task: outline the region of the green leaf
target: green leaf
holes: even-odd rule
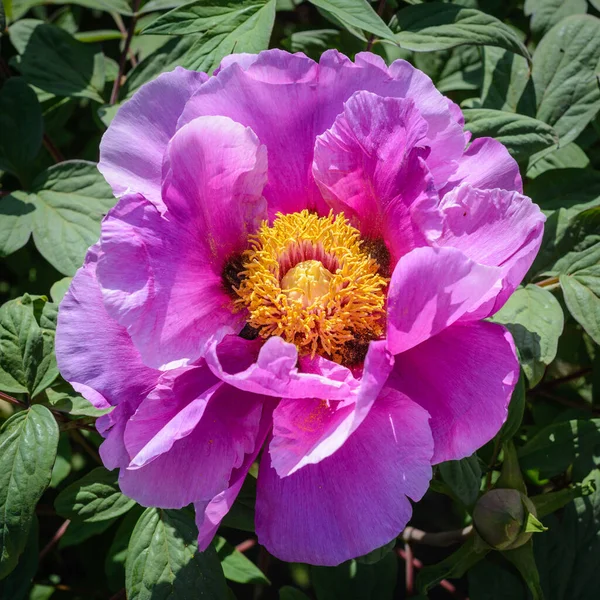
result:
[[[528,179],[533,179],[545,172],[558,169],[584,169],[590,165],[590,160],[584,151],[576,143],[570,143],[544,155],[540,160],[538,160],[532,163],[527,170],[527,175]]]
[[[34,303],[30,296],[26,295],[21,298],[10,301],[0,307],[0,389],[14,393],[27,393],[34,397],[52,383],[58,375],[54,350],[54,331],[41,327],[36,319]]]
[[[126,587],[128,600],[157,600],[195,598],[205,597],[214,600],[228,600],[227,588],[217,555],[212,546],[202,553],[197,550],[197,530],[192,516],[187,512],[148,508],[139,520],[134,530],[130,541],[126,563]]]
[[[415,54],[414,59],[415,66],[430,76],[438,90],[443,93],[462,90],[475,90],[481,87],[483,73],[480,49],[475,46],[461,46],[447,51],[420,53]]]
[[[39,528],[37,519],[34,515],[29,533],[29,537],[25,548],[15,569],[5,578],[0,580],[0,598],[8,600],[24,600],[28,597],[32,581],[38,567],[39,543],[38,544]]]
[[[554,360],[557,351],[559,338],[563,330],[564,322],[563,312],[559,302],[550,292],[534,284],[516,290],[499,312],[492,317],[492,321],[505,325],[512,335],[519,351],[520,361],[531,387],[537,385],[541,380],[548,365]]]
[[[28,410],[16,413],[4,423],[0,429],[0,580],[14,569],[27,543],[36,505],[50,481],[58,444],[59,432],[57,424],[51,413],[45,407],[36,405]]]
[[[449,486],[454,496],[466,507],[472,507],[476,501],[479,494],[482,474],[477,454],[474,454],[461,460],[444,462],[439,465],[440,474],[443,480]]]
[[[437,50],[445,50],[465,44],[497,46],[521,55],[529,59],[529,53],[514,31],[496,18],[479,10],[438,2],[431,2],[407,7],[398,12],[390,25],[391,29],[396,32],[396,41],[404,48],[418,52],[425,52]]]
[[[112,590],[116,591],[124,587],[125,583],[125,566],[130,539],[136,524],[144,510],[141,506],[137,505],[129,511],[119,526],[116,532],[112,543],[106,555],[105,562],[105,572],[108,580],[109,586]]]
[[[36,6],[49,5],[65,5],[72,4],[81,6],[87,8],[108,12],[116,12],[120,14],[130,16],[132,13],[131,9],[126,0],[13,0],[14,12],[14,18],[15,20]]]
[[[72,451],[68,434],[64,432],[60,435],[58,445],[57,454],[52,471],[51,481],[49,485],[53,488],[57,488],[64,479],[70,474],[71,470]]]
[[[595,487],[591,481],[582,483],[578,483],[573,486],[554,492],[545,493],[530,498],[535,507],[537,512],[537,516],[541,519],[548,515],[553,513],[560,509],[577,498],[595,493]]]
[[[534,39],[538,40],[555,25],[566,17],[577,14],[585,14],[587,11],[587,0],[525,0],[524,11],[525,15],[531,17],[530,22],[530,28]]]
[[[388,553],[379,562],[372,564],[361,563],[354,560],[343,563],[336,567],[311,567],[311,579],[315,592],[317,600],[393,600],[396,585],[398,562],[396,556],[392,553]]]
[[[259,568],[242,553],[237,550],[222,537],[217,536],[213,542],[223,570],[225,577],[232,581],[243,584],[250,583],[266,585],[271,585],[268,579]]]
[[[553,128],[539,120],[523,115],[503,111],[481,108],[483,109],[465,109],[463,113],[465,117],[465,128],[473,133],[473,138],[484,137],[493,137],[505,145],[515,160],[520,161],[539,151],[553,146],[558,143],[558,137]]]
[[[72,416],[100,417],[111,412],[112,408],[104,409],[97,409],[87,400],[81,396],[75,393],[61,391],[53,389],[47,389],[46,393],[50,407],[54,410],[66,413]]]
[[[41,254],[58,270],[66,275],[72,276],[83,262],[87,249],[98,240],[100,232],[100,221],[116,201],[108,185],[97,169],[95,163],[74,160],[60,163],[48,169],[34,180],[32,192],[27,198],[35,207],[32,224],[34,241]]]
[[[103,533],[111,527],[116,522],[117,518],[104,521],[92,522],[72,521],[69,525],[65,533],[59,542],[58,548],[61,549],[78,545],[87,540]]]
[[[582,270],[570,275],[560,274],[559,279],[566,305],[573,316],[596,343],[600,345],[600,263],[591,268]]]
[[[571,464],[581,457],[592,455],[596,446],[600,443],[600,419],[592,419],[588,420],[573,420],[551,424],[540,431],[517,452],[522,470],[539,469],[540,477],[545,478],[553,477],[567,470]]]
[[[56,303],[60,303],[67,291],[71,283],[72,279],[71,277],[65,277],[60,280],[55,282],[50,289],[50,293],[52,300]]]
[[[26,244],[30,237],[32,225],[32,213],[35,209],[27,200],[27,194],[19,191],[16,191],[2,199],[0,203],[0,257],[7,256],[18,250]]]
[[[394,34],[372,7],[366,0],[309,0],[312,4],[325,11],[334,17],[352,32],[355,28],[372,34],[386,40],[396,43]]]
[[[2,134],[0,138],[0,170],[8,171],[18,176],[22,182],[28,182],[32,171],[32,163],[41,148],[43,133],[43,121],[41,108],[35,93],[21,77],[12,77],[6,81],[0,90],[0,130]]]
[[[532,595],[533,600],[543,600],[544,596],[540,583],[540,579],[533,552],[533,543],[530,539],[527,543],[515,549],[502,552],[504,557],[508,559],[518,570],[526,583]]]
[[[200,0],[172,10],[161,16],[144,29],[143,33],[159,35],[166,34],[194,35],[193,42],[186,54],[181,66],[210,73],[217,68],[224,57],[234,52],[239,53],[243,52],[256,53],[267,48],[274,22],[276,5],[275,0]]]
[[[57,497],[55,501],[55,508],[58,514],[73,521],[94,522],[115,518],[127,512],[135,505],[135,501],[123,495],[120,491],[118,485],[118,470],[109,471],[102,467],[97,467],[82,478],[64,489]]]
[[[501,599],[514,600],[528,600],[528,595],[524,584],[519,576],[514,570],[504,567],[499,559],[494,560],[486,557],[472,568],[468,571],[468,583],[469,597],[473,600],[497,600]],[[489,556],[497,558],[498,554]]]
[[[508,409],[508,414],[507,419],[500,432],[500,437],[503,442],[509,440],[515,436],[519,430],[523,419],[526,401],[526,391],[524,375],[521,370],[517,384],[512,394]]]
[[[524,57],[507,50],[491,46],[485,46],[483,50],[484,60],[484,68],[483,83],[481,93],[481,107],[519,113],[530,116],[535,115],[536,109],[535,95],[533,88],[533,82],[530,76],[530,66]]]
[[[528,513],[524,529],[523,531],[526,533],[541,533],[549,529],[543,525],[532,513]]]
[[[103,103],[102,94],[105,80],[104,65],[104,57],[99,48],[92,44],[86,44],[78,41],[61,28],[44,23],[33,29],[22,54],[19,69],[26,80],[37,87],[58,96],[81,97]]]
[[[288,39],[284,41],[285,45],[292,53],[303,52],[315,60],[318,60],[322,53],[331,48],[338,48],[341,43],[341,31],[336,29],[322,29],[318,30],[298,31],[292,33]]]
[[[424,567],[420,572],[417,578],[417,588],[421,594],[426,595],[429,590],[445,578],[460,578],[472,567],[485,557],[487,550],[478,551],[475,547],[474,537],[470,537],[461,547],[452,554],[435,565]]]
[[[574,141],[600,109],[600,89],[598,78],[600,63],[600,19],[587,15],[575,15],[562,20],[547,33],[538,46],[533,58],[532,74],[537,102],[537,112],[536,117],[554,127],[560,138],[561,146]]]
[[[291,586],[286,585],[279,589],[279,600],[309,600],[309,597],[301,591]]]

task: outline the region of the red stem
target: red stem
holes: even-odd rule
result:
[[[39,556],[39,560],[41,561],[59,541],[66,531],[71,521],[67,519],[63,523],[56,532],[52,539],[48,543],[42,550]]]

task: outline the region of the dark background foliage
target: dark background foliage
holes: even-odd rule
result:
[[[0,16],[0,552],[0,596],[1,600],[188,599],[372,600],[411,597],[493,599],[593,600],[600,589],[600,294],[600,0],[456,0],[452,2],[339,0],[203,0],[187,4],[174,0],[3,0]],[[519,163],[527,192],[548,216],[542,249],[524,283],[494,319],[510,328],[520,353],[523,374],[511,401],[509,419],[497,437],[470,458],[438,466],[427,496],[416,505],[410,527],[390,545],[334,569],[282,563],[257,545],[252,523],[256,472],[252,472],[210,550],[198,554],[192,512],[144,509],[119,492],[116,475],[102,468],[97,449],[101,440],[93,425],[100,413],[60,378],[53,353],[57,307],[87,249],[98,237],[100,220],[115,200],[96,168],[99,141],[119,105],[147,81],[177,65],[210,72],[231,52],[256,52],[271,47],[301,51],[316,59],[327,48],[337,48],[349,56],[368,48],[389,62],[402,57],[427,73],[441,91],[460,104],[473,137],[492,136],[503,142]],[[534,518],[526,524],[534,536],[518,549],[491,550],[472,530],[473,513],[486,507],[494,488],[515,488],[532,499],[545,529]]]

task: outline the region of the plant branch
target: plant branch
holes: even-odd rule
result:
[[[584,403],[576,402],[555,394],[546,391],[542,389],[535,389],[528,392],[531,394],[543,397],[565,406],[581,410],[589,411],[593,414],[600,414],[600,407],[595,407]]]
[[[60,151],[54,144],[45,132],[43,135],[43,144],[46,149],[56,163],[64,162],[65,158]]]
[[[22,408],[27,408],[27,404],[9,395],[2,392],[0,392],[0,400],[3,400],[11,404],[18,406]]]
[[[458,599],[463,600],[467,600],[456,588],[452,583],[445,579],[442,579],[438,585],[447,591],[453,596]],[[400,548],[396,548],[396,553],[405,561],[410,559],[406,552]],[[418,559],[413,557],[412,559],[412,563],[416,569],[422,569],[424,566],[422,562]]]
[[[249,550],[257,544],[257,540],[253,539],[248,539],[235,546],[235,549],[240,552],[243,553]]]
[[[554,387],[571,381],[586,376],[592,372],[592,368],[588,368],[590,367],[580,369],[562,377],[556,378],[545,382],[541,384],[537,387],[537,391],[541,388],[545,389]]]
[[[56,532],[53,537],[48,543],[42,550],[39,555],[39,560],[41,561],[59,541],[66,531],[71,521],[68,519],[63,522],[63,523]]]
[[[552,278],[548,278],[534,284],[540,287],[550,287],[555,286],[559,284],[559,278],[557,277],[550,277]]]
[[[90,457],[100,465],[103,465],[102,461],[96,449],[93,448],[80,432],[77,428],[70,431],[72,436],[79,445],[87,452]]]
[[[500,441],[500,436],[497,436],[495,442],[492,456],[486,476],[486,485],[485,483],[486,490],[491,489],[493,468],[497,460],[500,450],[501,446]]]
[[[385,8],[386,0],[380,0],[377,10],[377,13],[379,17],[381,17],[383,13]],[[372,33],[368,40],[366,48],[366,51],[370,51],[374,43],[376,35]]]
[[[404,529],[401,536],[402,540],[406,543],[418,543],[431,546],[446,547],[463,541],[472,534],[473,526],[468,526],[462,529],[436,533],[429,533],[409,526]]]
[[[409,543],[405,543],[404,547],[404,551],[406,555],[405,564],[405,578],[406,596],[412,596],[414,592],[414,556],[412,550],[412,548]]]
[[[138,16],[138,12],[141,0],[134,0],[133,7],[133,12],[134,14],[131,19],[125,40],[123,51],[121,55],[117,77],[114,82],[110,99],[110,104],[113,105],[117,102],[118,94],[123,76],[128,52],[129,52],[130,46]]]

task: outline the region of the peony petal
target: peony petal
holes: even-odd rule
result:
[[[264,453],[259,471],[256,510],[256,530],[260,543],[279,559],[291,562],[306,562],[319,565],[336,565],[344,561],[367,553],[387,543],[400,533],[411,516],[411,506],[406,496],[418,501],[427,490],[431,474],[430,462],[433,446],[427,412],[406,397],[387,388],[374,404],[365,420],[334,455],[316,464],[306,466],[289,476],[280,478],[270,463],[270,453]]]
[[[523,191],[522,181],[517,163],[510,155],[504,145],[492,138],[479,138],[474,140],[464,154],[458,161],[458,169],[451,177],[449,182],[441,192],[441,196],[464,182],[479,189],[492,189],[497,188],[519,192]]]
[[[58,367],[63,377],[68,381],[95,406],[101,409],[124,402],[138,403],[156,383],[161,373],[144,365],[125,328],[109,317],[103,303],[101,291],[96,278],[96,263],[99,249],[95,246],[88,251],[85,263],[77,272],[66,295],[60,305],[56,335],[56,352]]]
[[[263,399],[259,396],[247,394],[221,383],[205,403],[206,389],[201,389],[209,383],[205,367],[193,367],[178,377],[171,377],[171,396],[165,388],[152,398],[153,405],[164,403],[167,407],[161,407],[160,412],[164,420],[163,424],[149,423],[151,406],[141,405],[141,432],[134,431],[137,425],[135,416],[128,422],[125,434],[126,442],[135,449],[140,443],[143,435],[158,429],[154,437],[149,439],[135,457],[143,466],[132,465],[120,473],[120,486],[123,492],[145,506],[158,506],[164,508],[180,508],[190,503],[211,499],[229,486],[232,472],[243,465],[246,454],[254,451],[259,431]],[[182,415],[174,412],[181,406]],[[187,379],[183,382],[177,382],[181,376]]]
[[[296,347],[279,337],[271,337],[265,343],[260,339],[250,341],[233,335],[227,335],[221,340],[221,335],[216,335],[208,344],[205,358],[209,367],[217,377],[240,390],[269,396],[295,398],[311,397],[344,400],[356,393],[360,383],[346,367],[339,366],[333,373],[320,374],[300,371],[297,367],[298,355]]]
[[[388,298],[388,316],[387,339],[389,349],[395,355],[414,347],[443,330],[466,314],[471,313],[494,301],[500,290],[500,272],[498,268],[485,266],[472,261],[462,251],[452,248],[436,248],[427,247],[414,249],[399,261],[392,275]]]
[[[427,123],[419,114],[412,99],[400,98],[384,98],[368,92],[357,92],[345,103],[344,110],[336,119],[332,127],[316,139],[313,173],[326,201],[336,212],[341,211],[360,229],[364,237],[385,240],[395,263],[399,257],[418,246],[426,245],[425,230],[439,231],[441,227],[441,215],[437,209],[438,195],[424,160],[429,153],[424,140],[427,133]]]
[[[427,163],[439,188],[456,169],[456,160],[462,155],[465,144],[461,126],[457,123],[445,98],[437,91],[429,78],[405,61],[397,61],[387,68],[381,59],[369,54],[358,54],[354,63],[336,51],[324,52],[318,65],[307,57],[274,49],[263,52],[251,59],[243,55],[227,60],[217,74],[198,90],[187,104],[180,121],[180,126],[202,115],[223,115],[252,128],[269,152],[269,174],[264,193],[269,205],[269,219],[273,218],[278,211],[289,213],[308,208],[327,214],[327,209],[312,178],[311,167],[315,138],[331,127],[344,104],[356,91],[365,90],[386,97],[413,98],[428,127],[427,144],[432,147]]]
[[[243,325],[243,315],[234,313],[233,301],[225,286],[223,275],[228,261],[236,258],[247,246],[249,235],[266,215],[264,200],[260,197],[266,174],[266,153],[251,131],[225,118],[201,118],[182,128],[170,142],[165,163],[166,179],[163,188],[163,198],[168,210],[162,214],[142,196],[124,196],[103,222],[101,241],[103,252],[98,271],[106,305],[110,314],[128,329],[146,364],[159,368],[172,364],[186,364],[202,356],[208,339],[223,325],[238,331]]]
[[[233,471],[228,488],[222,491],[209,501],[195,503],[196,521],[199,531],[199,550],[204,551],[212,540],[223,518],[229,511],[240,491],[250,468],[255,461],[271,428],[273,403],[265,402],[263,409],[255,446],[252,453],[247,454],[242,466]]]
[[[454,325],[409,351],[397,356],[393,374],[388,383],[422,406],[431,416],[431,427],[435,443],[434,464],[449,460],[457,460],[470,455],[494,437],[506,419],[509,401],[519,376],[519,365],[511,335],[501,326],[486,321],[460,325]]]
[[[442,200],[440,206],[444,219],[443,233],[434,243],[439,246],[459,248],[466,256],[481,264],[501,267],[503,279],[503,289],[490,312],[498,311],[521,281],[531,265],[541,245],[545,217],[537,206],[527,197],[515,192],[496,189],[492,190],[477,190],[464,183],[450,192]]]
[[[169,141],[176,131],[178,120],[188,100],[209,77],[205,74],[177,67],[174,71],[162,74],[154,80],[141,87],[128,102],[124,103],[114,118],[100,143],[100,160],[98,167],[112,188],[115,195],[119,196],[127,192],[143,194],[146,198],[158,206],[162,206],[161,195],[161,178],[163,158]]]
[[[355,395],[343,401],[320,400],[312,398],[296,399],[283,398],[273,412],[273,436],[269,448],[272,465],[280,477],[290,475],[306,465],[318,463],[338,450],[365,419],[384,385],[393,366],[393,358],[387,350],[385,342],[371,342],[365,361],[359,387]],[[320,362],[336,364],[321,358]],[[322,366],[321,373],[325,373]]]

